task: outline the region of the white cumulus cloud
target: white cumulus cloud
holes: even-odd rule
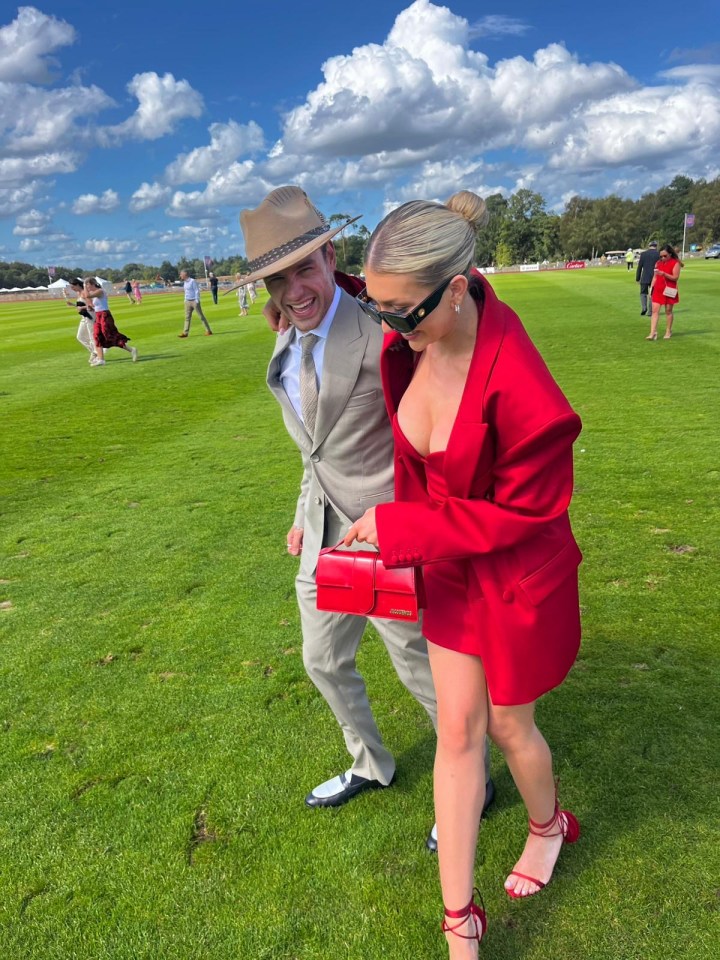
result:
[[[244,126],[232,120],[227,123],[213,123],[209,128],[211,141],[209,145],[197,148],[186,154],[181,155],[165,170],[165,180],[173,185],[206,181],[243,155],[263,149],[264,141],[262,129],[253,120]]]
[[[106,213],[117,209],[120,204],[118,193],[111,189],[107,189],[100,196],[90,193],[84,194],[76,198],[72,205],[72,212],[78,215],[85,215],[99,213]]]
[[[141,185],[132,195],[129,206],[132,212],[141,212],[159,207],[168,201],[172,193],[171,188],[156,182],[143,182]]]
[[[105,129],[105,137],[110,141],[127,137],[143,140],[155,140],[171,132],[180,120],[187,118],[199,118],[203,111],[203,98],[185,79],[178,80],[169,72],[162,76],[151,71],[135,75],[127,86],[128,91],[140,101],[136,110],[125,122]]]
[[[13,235],[24,236],[37,236],[46,233],[52,217],[48,214],[34,208],[17,216],[16,225],[13,230]]]
[[[45,14],[33,7],[27,6],[18,8],[18,15],[13,22],[0,28],[0,81],[46,83],[52,79],[52,69],[57,62],[49,54],[59,47],[71,44],[75,41],[75,30],[71,25]]]
[[[90,238],[84,242],[84,248],[87,252],[95,254],[105,254],[118,255],[136,251],[139,247],[137,241],[125,240],[120,240],[108,238]]]

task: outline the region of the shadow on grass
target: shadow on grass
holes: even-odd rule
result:
[[[172,360],[181,359],[181,354],[162,354],[140,353],[136,362],[136,364],[152,361]],[[123,358],[117,357],[106,360],[106,364],[126,362],[133,363],[130,358]]]

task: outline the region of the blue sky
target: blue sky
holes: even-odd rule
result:
[[[710,179],[720,175],[720,23],[715,0],[698,0],[689,8],[624,4],[590,6],[573,3],[396,2],[369,0],[339,9],[327,0],[205,6],[127,0],[121,5],[69,2],[0,10],[0,258],[41,264],[97,266],[244,252],[237,214],[283,183],[300,183],[323,212],[361,214],[370,230],[392,206],[415,197],[443,199],[460,188],[508,195],[523,186],[539,192],[558,213],[571,195],[638,197],[682,174]]]

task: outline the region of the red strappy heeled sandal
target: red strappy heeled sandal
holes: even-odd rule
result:
[[[573,844],[579,839],[581,831],[579,822],[573,813],[567,810],[560,810],[557,795],[557,784],[553,817],[545,823],[539,823],[529,818],[529,832],[534,835],[546,838],[562,835],[564,843]],[[505,889],[506,893],[513,899],[522,899],[534,895],[544,889],[550,881],[543,882],[538,879],[514,870],[508,875],[521,878],[535,884],[539,889],[527,894],[518,894],[513,890]]]
[[[444,908],[445,917],[459,921],[454,925],[448,924],[447,919],[443,919],[441,926],[443,933],[451,933],[457,937],[469,940],[476,940],[479,944],[485,935],[487,928],[487,922],[486,913],[479,889],[474,888],[473,897],[467,906],[457,912]],[[458,932],[460,927],[472,916],[475,928],[475,933],[470,935]],[[475,894],[480,901],[481,907],[475,903]]]

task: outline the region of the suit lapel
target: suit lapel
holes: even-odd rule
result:
[[[314,438],[312,445],[314,450],[322,444],[344,409],[357,380],[364,359],[368,334],[360,325],[357,308],[353,300],[343,291],[325,345],[322,376]]]
[[[292,422],[296,425],[295,438],[304,450],[310,451],[312,446],[310,438],[287,395],[280,376],[281,366],[284,355],[294,340],[296,332],[292,326],[286,333],[278,337],[275,348],[268,367],[267,378],[268,387],[277,399],[286,414],[292,418]]]
[[[489,284],[482,278],[484,302],[478,313],[478,332],[464,391],[448,444],[444,461],[444,470],[450,495],[467,498],[474,486],[476,493],[483,475],[490,472],[493,458],[492,439],[489,435],[489,426],[485,421],[484,400],[487,384],[504,335],[505,323],[501,305]]]

